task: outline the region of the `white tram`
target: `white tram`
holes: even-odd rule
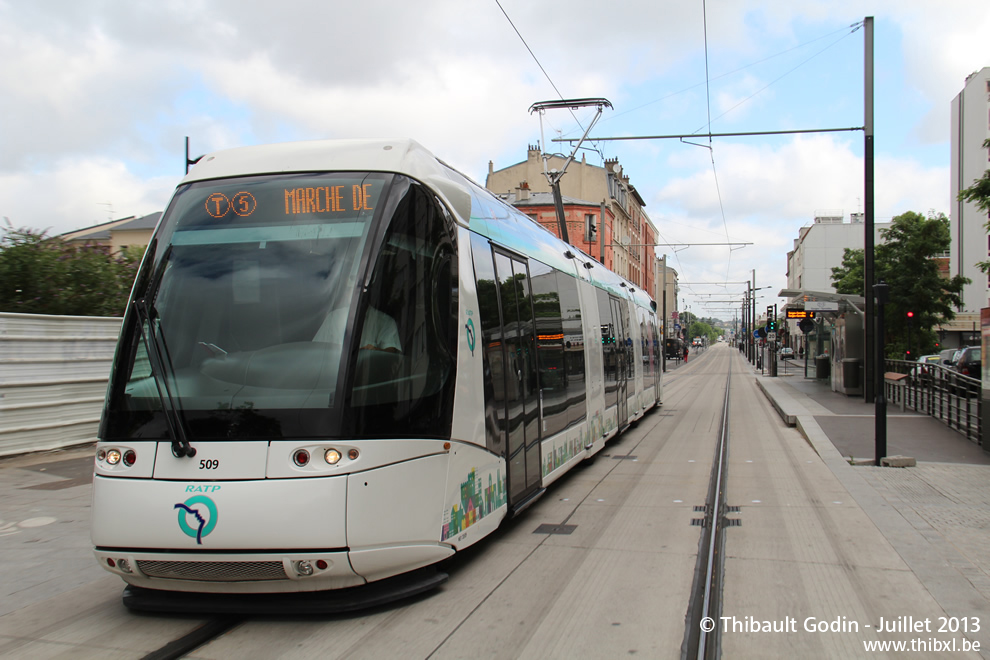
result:
[[[525,508],[553,482],[661,400],[661,368],[655,305],[648,296],[450,168],[412,140],[347,140],[250,147],[209,154],[182,180],[163,215],[138,274],[121,332],[99,433],[93,490],[92,539],[99,564],[129,583],[124,603],[142,608],[134,593],[264,594],[345,590],[431,566],[490,534],[508,516]],[[442,575],[423,579],[420,589],[437,584]]]

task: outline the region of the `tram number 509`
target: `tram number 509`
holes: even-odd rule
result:
[[[211,470],[219,468],[219,459],[206,459],[204,460],[200,460],[199,465],[199,469]]]

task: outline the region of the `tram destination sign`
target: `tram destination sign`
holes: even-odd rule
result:
[[[787,309],[786,312],[786,317],[789,319],[796,319],[815,318],[815,311],[804,310],[796,309]]]

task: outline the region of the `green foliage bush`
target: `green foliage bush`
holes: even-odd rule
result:
[[[112,255],[108,247],[92,244],[72,245],[56,237],[48,237],[44,231],[13,227],[8,223],[0,240],[0,312],[90,316],[122,316],[126,308],[129,294],[141,256],[140,251],[130,250],[121,255]]]

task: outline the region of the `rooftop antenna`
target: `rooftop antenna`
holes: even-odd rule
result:
[[[560,189],[560,181],[584,141],[600,117],[605,107],[612,108],[612,104],[605,98],[583,98],[581,99],[564,99],[534,103],[530,108],[531,114],[537,111],[540,115],[541,146],[544,150],[542,155],[545,175],[552,191],[561,238],[565,242],[569,244],[569,240]],[[573,110],[577,108],[597,106],[597,112],[581,138],[577,143],[559,171],[548,169],[548,162],[551,155],[546,152],[543,128],[543,116],[546,110],[557,109],[566,109]]]
[[[113,206],[112,202],[104,202],[102,203],[96,203],[99,205],[106,206],[108,215],[107,214],[108,221],[112,221],[113,211]]]
[[[203,158],[203,154],[194,159],[190,159],[189,154],[189,138],[187,135],[185,138],[185,170],[186,174],[188,174],[190,166],[196,164]]]

